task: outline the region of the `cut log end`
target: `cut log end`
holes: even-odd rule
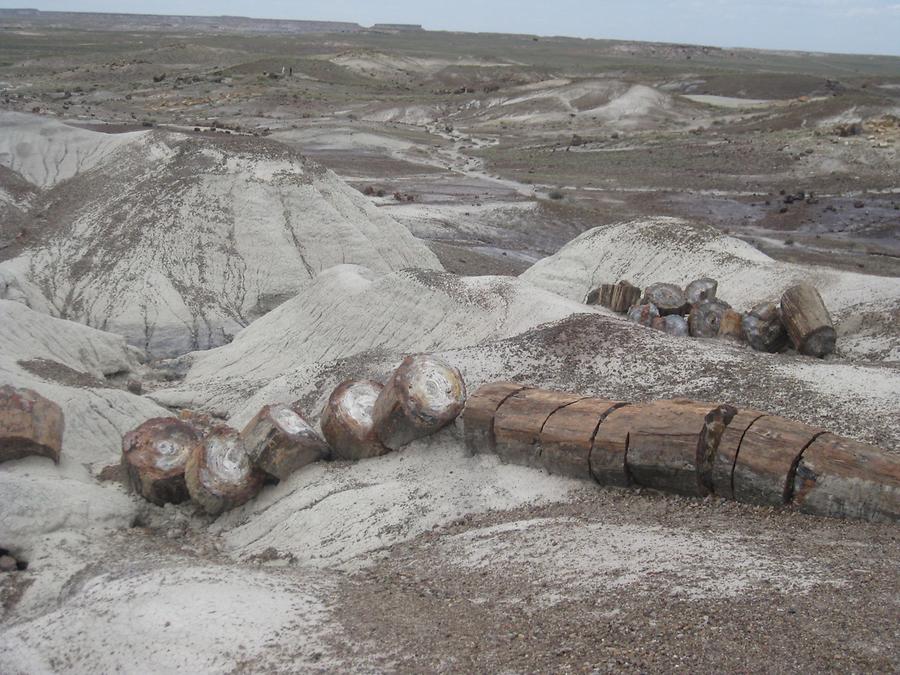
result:
[[[781,315],[788,334],[797,351],[808,356],[823,357],[833,352],[836,345],[836,335],[830,315],[817,289],[809,284],[798,284],[785,291],[781,299]]]
[[[713,338],[718,336],[721,324],[726,311],[731,309],[727,302],[716,299],[702,302],[696,305],[691,309],[688,320],[690,335],[694,337]]]
[[[61,408],[54,402],[29,389],[17,388],[8,385],[0,387],[0,462],[15,460],[34,455],[46,457],[59,464],[64,428],[64,418]]]
[[[228,427],[220,426],[212,430],[206,437],[195,444],[186,465],[185,476],[187,486],[191,499],[211,515],[216,515],[245,503],[257,495],[264,483],[264,474],[255,468],[238,432]]]
[[[649,286],[645,289],[642,304],[652,304],[657,308],[661,316],[671,315],[669,314],[682,315],[687,314],[690,309],[690,305],[683,289],[675,284],[665,283],[656,283]]]
[[[185,468],[190,455],[201,436],[193,426],[177,418],[153,418],[124,435],[122,442],[122,461],[127,483],[133,491],[149,501],[158,505],[169,503],[177,504],[186,501],[189,496],[185,480]]]
[[[330,446],[335,459],[353,461],[382,455],[390,451],[378,439],[374,429],[373,414],[375,403],[383,388],[380,383],[370,380],[350,380],[339,385],[332,393],[323,411],[321,424],[324,437]]]
[[[786,346],[788,339],[786,331],[782,322],[779,308],[774,302],[757,304],[743,318],[742,329],[744,338],[754,350],[772,353],[780,351]]]
[[[700,278],[689,283],[685,290],[685,295],[688,303],[692,306],[704,301],[716,299],[717,290],[718,284],[716,280],[709,278]]]
[[[327,459],[330,453],[328,446],[315,430],[303,418],[298,404],[281,403],[264,406],[241,432],[241,438],[255,465],[268,475],[281,480],[286,479],[290,474],[308,464],[323,459]]]

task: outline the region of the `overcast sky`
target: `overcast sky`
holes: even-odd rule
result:
[[[259,17],[353,21],[367,26],[377,22],[422,23],[427,29],[518,33],[696,43],[712,45],[900,55],[900,0],[453,0],[266,0],[134,1],[84,0],[20,0],[12,2],[0,0],[0,7],[33,7],[46,10],[124,12],[166,14],[235,15]]]

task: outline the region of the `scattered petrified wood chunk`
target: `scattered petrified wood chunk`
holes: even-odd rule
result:
[[[391,449],[395,450],[419,438],[433,434],[454,420],[465,406],[466,394],[465,384],[459,370],[443,360],[431,355],[414,355],[406,357],[390,378],[376,400],[372,416],[376,433],[382,444]]]
[[[47,457],[58,463],[60,458],[64,425],[64,418],[61,408],[54,402],[29,389],[17,388],[8,385],[0,387],[0,462],[18,459],[31,455]]]
[[[785,291],[781,299],[781,317],[789,336],[795,347],[801,354],[817,357],[822,357],[835,351],[836,333],[829,313],[818,291],[810,284],[798,284]]]
[[[390,451],[379,440],[375,432],[372,415],[376,401],[383,388],[381,384],[371,380],[350,380],[342,383],[333,391],[323,411],[321,422],[322,432],[332,451],[333,458],[344,460],[358,460],[382,455]]]
[[[592,305],[602,305],[607,306],[607,303],[611,302],[613,284],[600,284],[602,285],[590,291],[585,298],[585,304]]]
[[[777,305],[771,302],[757,304],[744,316],[742,326],[744,337],[754,350],[772,353],[780,351],[787,343],[787,334],[781,319],[780,311]]]
[[[601,304],[615,312],[620,313],[626,313],[628,309],[639,301],[641,294],[641,290],[627,281],[623,280],[615,284],[612,288],[607,302],[603,302],[604,298],[601,298]]]
[[[684,337],[689,335],[689,330],[687,322],[685,318],[679,315],[668,315],[655,318],[651,323],[651,327],[676,337]]]
[[[700,278],[689,283],[685,290],[685,295],[688,303],[692,306],[704,301],[715,299],[718,285],[716,280],[709,278]]]
[[[727,309],[723,314],[719,326],[718,337],[738,342],[743,342],[743,335],[742,324],[743,318],[742,314],[731,309]]]
[[[127,483],[131,489],[149,501],[161,506],[166,503],[178,504],[187,500],[189,496],[185,480],[186,465],[193,448],[202,437],[197,429],[185,421],[173,417],[151,419],[125,434],[122,440],[122,462]]]
[[[753,423],[745,432],[740,444],[732,475],[733,495],[736,500],[761,505],[782,505],[788,500],[792,488],[795,468],[802,452],[823,430],[802,423],[777,416],[765,416]]]
[[[495,453],[494,424],[495,414],[500,405],[509,397],[522,390],[525,386],[512,382],[496,382],[482,385],[467,399],[462,415],[464,438],[466,446],[472,454],[487,453]]]
[[[211,515],[216,515],[245,503],[257,495],[264,483],[264,474],[253,466],[250,456],[237,431],[224,425],[215,428],[204,438],[196,443],[189,456],[185,470],[185,479],[191,499]]]
[[[283,480],[296,470],[311,463],[328,458],[330,454],[329,447],[314,429],[303,418],[298,404],[282,404],[265,405],[241,432],[241,439],[246,447],[255,466],[272,477]]]
[[[723,317],[726,311],[731,309],[729,304],[721,300],[716,299],[704,301],[694,306],[690,311],[688,322],[691,337],[699,337],[712,338],[718,336]]]
[[[524,389],[507,398],[500,406],[494,418],[494,432],[496,453],[506,462],[531,466],[539,466],[540,448],[539,444],[541,431],[545,423],[552,414],[561,408],[583,398],[579,395],[543,389]]]
[[[712,488],[715,494],[732,499],[734,498],[732,482],[732,475],[741,442],[746,432],[756,421],[765,416],[765,413],[751,409],[740,409],[724,430],[718,446],[712,470]]]
[[[796,471],[793,486],[793,502],[803,511],[819,515],[857,518],[876,521],[897,522],[900,518],[900,455],[889,453],[878,447],[826,433],[815,439],[803,453]]]
[[[632,306],[627,313],[628,320],[651,328],[653,320],[660,316],[659,311],[654,304],[642,304]]]
[[[608,413],[624,404],[620,402],[594,398],[587,398],[558,409],[549,416],[540,433],[540,459],[544,468],[550,473],[588,480],[593,480],[590,468],[590,457],[595,434],[601,422]]]
[[[690,307],[683,289],[677,285],[668,283],[655,283],[646,288],[641,302],[644,304],[648,303],[656,306],[661,316],[673,314],[684,315],[689,311]]]

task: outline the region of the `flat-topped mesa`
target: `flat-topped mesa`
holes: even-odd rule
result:
[[[415,355],[406,357],[387,382],[376,400],[372,416],[377,436],[386,447],[395,450],[417,439],[433,434],[454,420],[463,409],[466,399],[466,387],[459,370],[439,358],[429,355]]]
[[[654,283],[645,289],[641,304],[652,304],[657,307],[661,316],[673,314],[684,315],[688,313],[690,309],[690,305],[683,289],[676,284],[664,283]]]
[[[376,401],[383,388],[381,384],[372,380],[349,380],[340,384],[332,393],[322,413],[321,426],[324,437],[331,448],[333,459],[352,461],[379,456],[388,453],[389,449],[380,442],[375,431],[372,415]]]
[[[172,417],[151,419],[125,434],[122,440],[122,462],[128,486],[135,492],[152,503],[162,506],[167,503],[178,504],[188,500],[189,495],[185,479],[185,469],[191,452],[202,436],[195,427],[183,420]]]
[[[782,320],[795,348],[802,354],[821,358],[833,352],[836,344],[836,334],[831,317],[817,289],[809,284],[798,284],[786,290],[782,295],[780,305]]]
[[[7,385],[0,387],[0,462],[14,460],[33,455],[47,457],[59,464],[64,428],[64,416],[60,407],[31,389],[17,388]]]
[[[191,499],[211,515],[216,515],[245,503],[257,495],[264,483],[264,474],[253,465],[250,456],[237,431],[223,425],[213,428],[206,437],[195,444],[186,465],[185,476],[187,486]]]
[[[282,403],[266,405],[257,414],[242,430],[240,436],[251,457],[253,464],[268,475],[279,480],[284,480],[293,472],[311,463],[329,458],[330,450],[325,441],[305,420],[298,402],[292,404]]]
[[[786,346],[788,337],[782,321],[778,305],[773,302],[765,302],[756,305],[743,316],[742,329],[744,338],[754,350],[772,353],[778,352]]]

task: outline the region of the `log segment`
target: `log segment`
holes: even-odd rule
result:
[[[667,315],[662,317],[658,317],[652,320],[651,327],[676,337],[685,337],[689,335],[689,330],[687,322],[684,317],[677,315]]]
[[[467,400],[461,417],[463,424],[464,441],[469,452],[473,454],[488,453],[494,453],[496,449],[494,435],[494,421],[497,410],[506,399],[525,388],[517,383],[505,381],[485,384],[478,388]]]
[[[145,499],[160,506],[167,503],[178,504],[190,499],[185,480],[186,464],[193,449],[203,435],[188,422],[173,417],[150,419],[123,436],[121,464],[124,470],[127,485]]]
[[[268,475],[283,481],[294,471],[315,461],[327,459],[330,455],[330,448],[314,429],[306,422],[297,403],[291,404],[282,403],[264,406],[241,432],[241,439],[250,454],[253,464]]]
[[[465,384],[459,370],[441,359],[431,355],[414,355],[406,357],[390,378],[378,396],[372,414],[374,428],[379,439],[385,447],[395,450],[417,439],[433,434],[454,420],[465,406],[466,394]]]
[[[737,342],[741,342],[744,340],[742,327],[743,315],[731,309],[726,309],[722,315],[718,332],[718,337],[731,340]]]
[[[818,436],[823,433],[821,429],[777,416],[765,416],[755,422],[746,430],[740,443],[732,475],[733,495],[736,500],[753,504],[778,506],[787,502],[793,487],[794,472],[798,461],[805,448]]]
[[[379,440],[375,432],[372,415],[376,401],[382,390],[382,384],[371,380],[349,380],[340,384],[332,393],[322,413],[321,426],[324,437],[331,448],[333,459],[354,461],[382,455],[390,451]]]
[[[818,515],[857,518],[874,521],[893,522],[900,520],[900,455],[867,444],[826,433],[815,439],[803,453],[797,468],[793,484],[793,503],[802,511]]]
[[[751,409],[740,409],[727,426],[722,435],[716,454],[712,471],[712,489],[717,495],[731,499],[734,499],[732,480],[733,471],[742,440],[750,427],[765,415],[763,412]]]
[[[585,299],[585,304],[592,305],[600,305],[607,306],[611,301],[614,284],[602,284],[599,287],[594,289],[588,293]]]
[[[704,301],[715,299],[718,285],[716,280],[709,278],[700,278],[689,283],[685,290],[685,295],[688,303],[692,306]]]
[[[648,327],[652,326],[653,320],[660,316],[659,310],[652,304],[641,304],[632,306],[627,313],[628,320]]]
[[[788,289],[782,296],[780,306],[782,319],[791,340],[798,352],[807,356],[822,357],[833,352],[836,344],[836,334],[831,317],[818,291],[810,284],[798,284]]]
[[[258,494],[264,483],[264,474],[253,466],[250,456],[237,431],[229,427],[223,425],[213,428],[208,435],[194,445],[185,468],[185,480],[191,499],[211,515],[216,515],[245,503]]]
[[[599,484],[626,488],[634,482],[628,471],[626,459],[630,429],[638,427],[648,404],[635,404],[616,408],[607,414],[597,429],[592,446],[589,459],[591,475]]]
[[[500,406],[494,418],[494,435],[496,452],[504,462],[529,466],[540,466],[540,435],[545,423],[552,414],[561,408],[584,398],[579,395],[543,389],[524,389],[507,398]]]
[[[781,319],[780,311],[777,305],[772,302],[756,304],[743,318],[742,329],[744,337],[754,350],[772,353],[780,351],[787,343],[787,334]]]
[[[29,389],[17,388],[8,385],[0,387],[0,462],[15,460],[31,455],[44,456],[59,464],[64,428],[64,416],[60,407],[54,402]]]
[[[587,480],[592,480],[590,457],[595,435],[601,422],[609,413],[625,404],[620,402],[594,398],[586,398],[558,409],[549,416],[540,433],[540,460],[542,465],[549,473]]]
[[[641,303],[644,304],[652,304],[658,309],[661,316],[673,314],[682,315],[687,314],[690,309],[690,305],[683,289],[677,285],[668,283],[656,283],[646,287]]]
[[[623,314],[640,299],[641,294],[641,290],[627,281],[623,280],[615,284],[611,290],[608,304],[603,302],[601,297],[601,303],[612,311]]]
[[[690,334],[693,337],[713,338],[719,336],[719,329],[725,312],[730,309],[730,305],[722,300],[714,299],[715,300],[704,301],[692,307],[688,319]]]

